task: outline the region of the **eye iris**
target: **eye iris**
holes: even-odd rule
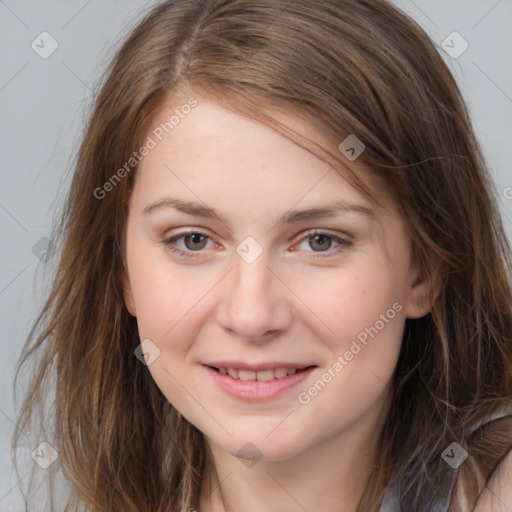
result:
[[[185,235],[184,239],[186,247],[191,250],[196,250],[204,248],[206,244],[207,237],[199,233],[194,233],[189,235]],[[191,240],[192,244],[188,243]]]
[[[309,241],[310,245],[313,249],[317,249],[320,251],[324,251],[328,249],[329,249],[332,244],[332,242],[331,237],[325,235],[319,234],[311,237],[309,237]]]

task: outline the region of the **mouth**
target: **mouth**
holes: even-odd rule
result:
[[[283,363],[270,363],[254,366],[243,363],[228,362],[213,363],[203,364],[215,384],[224,392],[237,399],[247,401],[265,401],[275,399],[288,393],[309,377],[318,366]]]
[[[256,370],[234,368],[228,367],[218,367],[208,365],[207,366],[218,373],[231,377],[232,379],[244,381],[253,381],[266,382],[285,378],[288,376],[306,371],[314,367],[314,365],[305,367],[291,368],[279,367],[256,371]]]

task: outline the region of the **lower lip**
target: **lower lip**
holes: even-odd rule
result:
[[[222,390],[234,397],[245,400],[256,401],[268,400],[276,397],[291,389],[308,377],[315,367],[311,367],[302,371],[279,379],[275,379],[271,381],[244,381],[235,379],[227,375],[222,374],[208,366],[204,366]]]

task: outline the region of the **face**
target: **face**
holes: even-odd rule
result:
[[[126,236],[127,273],[122,278],[127,309],[137,318],[140,337],[151,356],[148,370],[167,399],[218,448],[235,455],[248,443],[264,458],[282,460],[335,437],[381,408],[398,357],[405,318],[421,316],[429,309],[419,297],[427,295],[419,273],[411,266],[409,244],[405,226],[383,189],[360,164],[357,171],[377,192],[384,207],[374,205],[343,178],[343,167],[338,170],[268,127],[238,115],[207,99],[199,99],[198,105],[142,159],[130,200]],[[302,127],[289,116],[289,125],[310,135],[316,133],[312,126]],[[170,112],[163,111],[155,126],[169,118]]]

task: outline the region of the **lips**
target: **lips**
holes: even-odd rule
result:
[[[232,361],[225,361],[205,364],[203,366],[219,388],[229,395],[245,401],[263,401],[275,399],[290,391],[310,376],[317,366],[292,363],[275,362],[256,365],[250,365],[245,363]]]

